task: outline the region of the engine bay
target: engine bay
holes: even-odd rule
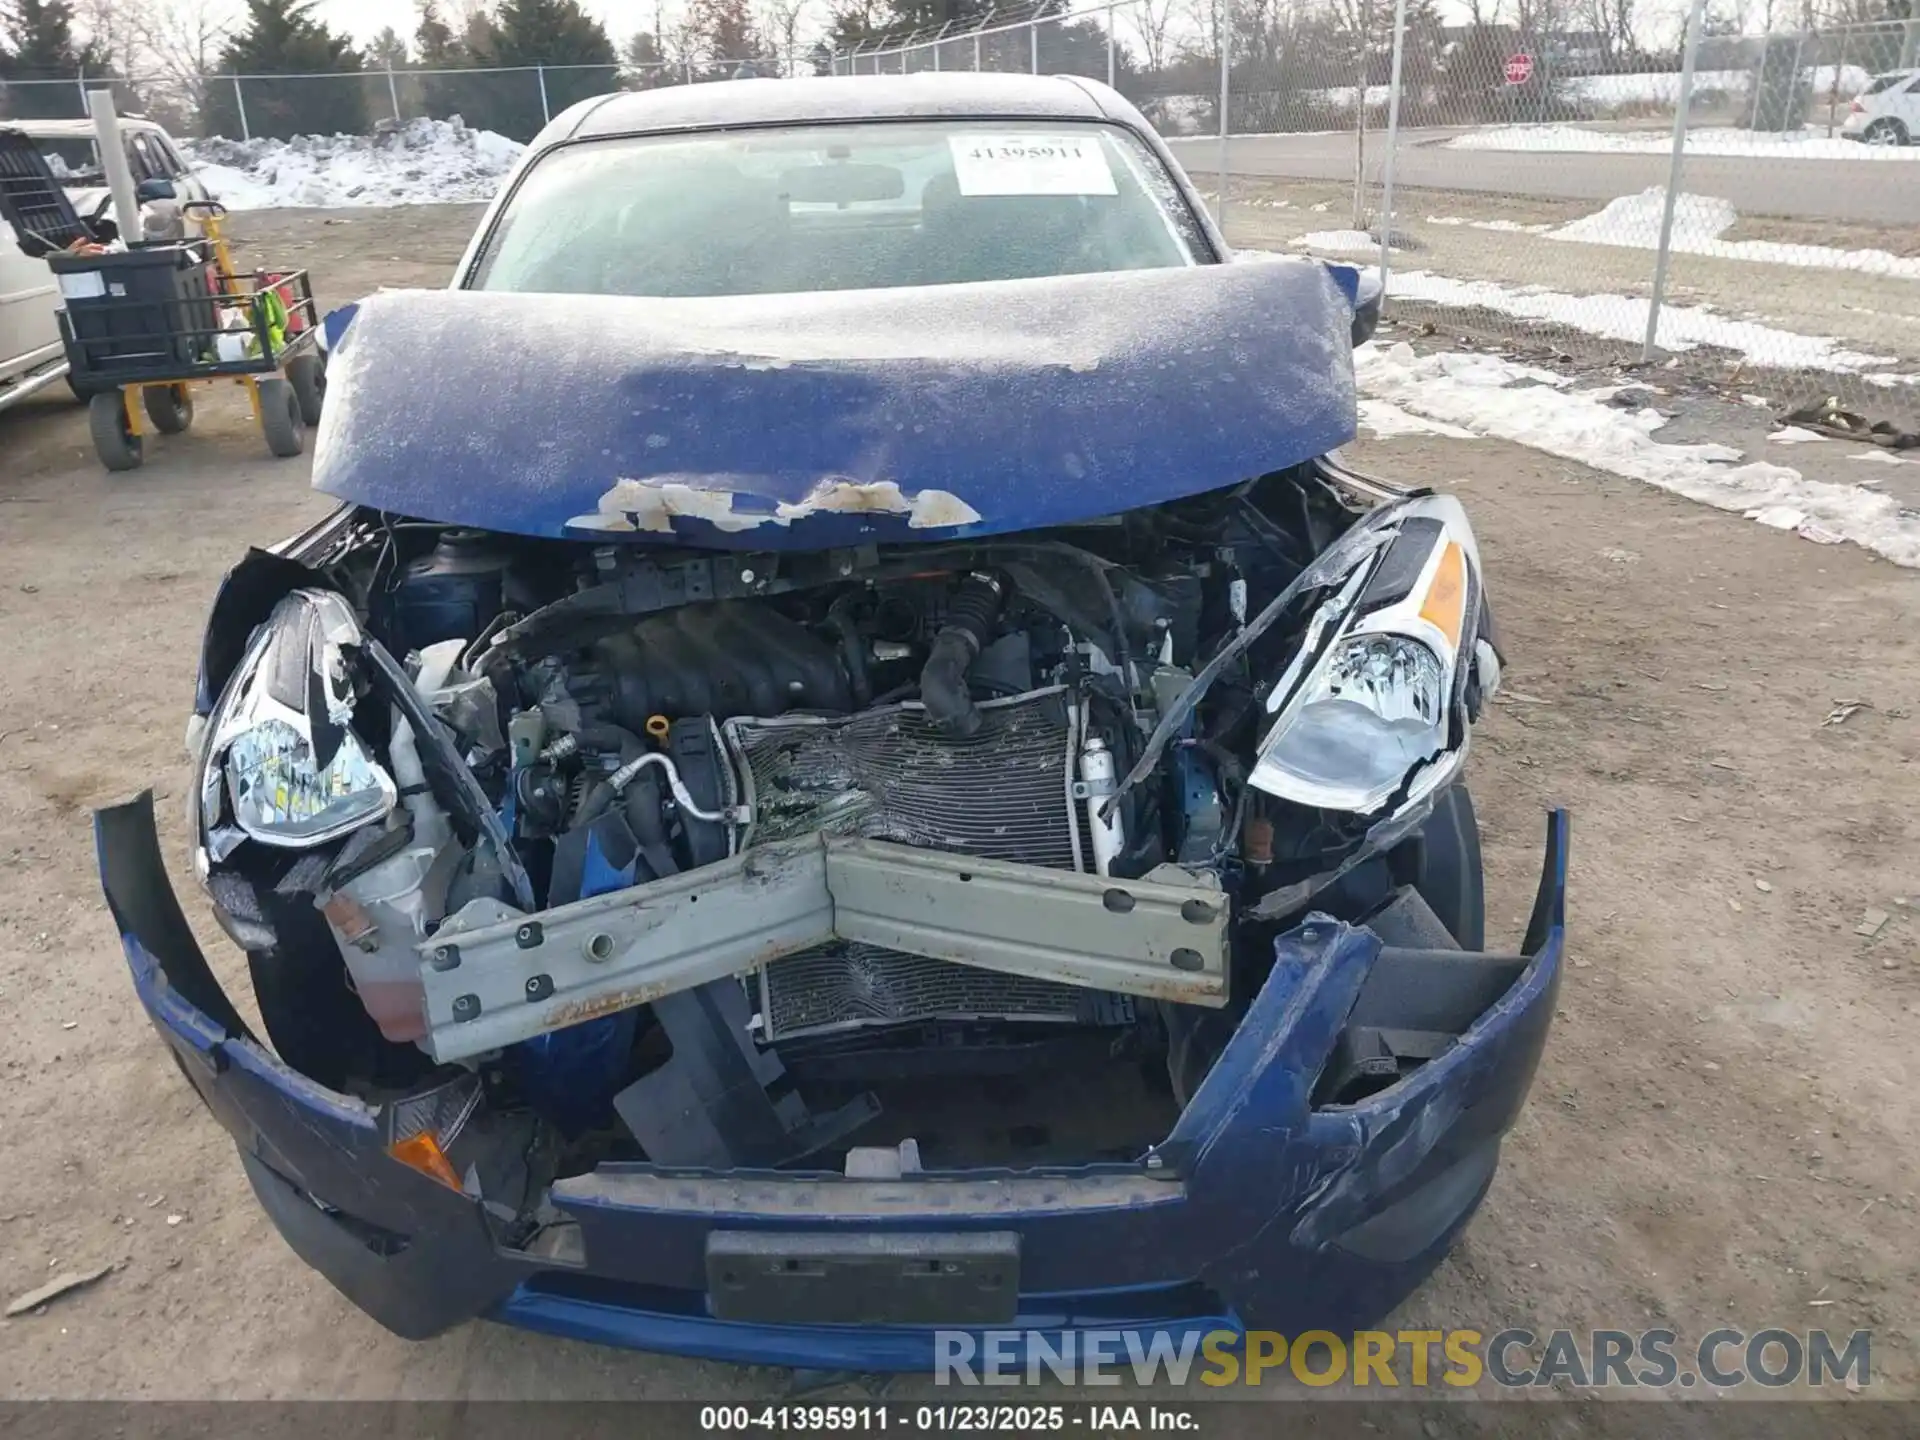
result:
[[[1364,915],[1418,869],[1412,770],[1394,804],[1406,824],[1296,802],[1250,782],[1281,678],[1297,677],[1343,579],[1313,567],[1367,512],[1324,467],[1311,465],[1093,524],[967,542],[769,554],[533,539],[351,512],[235,665],[211,724],[200,791],[203,871],[225,925],[246,951],[275,1045],[314,1078],[369,1094],[456,1067],[479,1074],[494,1108],[531,1108],[584,1164],[609,1155],[688,1165],[781,1165],[889,1134],[951,1160],[1082,1160],[1152,1144],[1191,1094],[1270,964],[1272,936],[1307,907]],[[324,794],[290,795],[286,756],[251,752],[267,712],[307,724]],[[379,817],[348,824],[359,795],[383,801]],[[1477,708],[1476,676],[1456,674],[1457,696]],[[299,811],[299,845],[273,837]]]

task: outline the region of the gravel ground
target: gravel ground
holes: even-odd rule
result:
[[[1455,487],[1471,506],[1512,657],[1504,698],[1479,730],[1471,774],[1486,826],[1492,936],[1516,941],[1537,871],[1544,807],[1565,803],[1574,813],[1571,952],[1557,1027],[1491,1197],[1456,1254],[1394,1320],[1400,1325],[1672,1327],[1691,1338],[1717,1326],[1874,1329],[1873,1391],[1920,1391],[1920,1252],[1914,1247],[1920,1079],[1912,1038],[1920,1011],[1920,757],[1920,591],[1914,576],[1850,547],[1822,547],[1501,442],[1414,437],[1356,447],[1362,464],[1406,481]],[[0,977],[0,1290],[10,1299],[60,1271],[116,1262],[114,1274],[36,1314],[0,1322],[0,1397],[777,1397],[785,1374],[623,1353],[475,1324],[415,1345],[377,1328],[292,1256],[256,1208],[228,1141],[178,1078],[137,1007],[93,874],[88,808],[157,785],[170,858],[182,855],[183,734],[201,625],[218,577],[248,543],[275,540],[328,508],[306,488],[306,462],[269,460],[237,393],[205,397],[193,435],[161,444],[143,471],[110,478],[91,458],[83,415],[61,397],[0,416],[0,617],[10,662],[0,701]],[[328,301],[444,276],[473,212],[411,209],[328,218],[294,212],[241,218],[241,243],[264,260],[313,265]],[[180,861],[175,877],[201,941],[230,977],[237,968]],[[1869,909],[1888,916],[1870,939],[1855,932]],[[1838,699],[1865,702],[1841,723],[1826,723]]]

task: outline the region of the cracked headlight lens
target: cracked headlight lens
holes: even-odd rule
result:
[[[278,718],[264,720],[231,739],[224,766],[236,823],[250,837],[268,846],[303,847],[321,843],[385,815],[396,801],[395,785],[351,731],[343,731],[338,747],[325,767],[316,764],[311,743],[294,725]]]
[[[1444,749],[1447,735],[1445,675],[1438,657],[1426,645],[1409,637],[1375,634],[1341,639],[1309,679],[1289,720],[1283,723],[1260,757],[1254,783],[1301,803],[1365,813],[1385,802],[1415,764],[1430,760]]]
[[[1452,500],[1427,500],[1372,569],[1356,572],[1311,620],[1298,658],[1269,697],[1277,718],[1261,744],[1250,782],[1260,789],[1307,806],[1370,815],[1405,791],[1405,803],[1428,794],[1456,770],[1465,753],[1464,734],[1455,746],[1450,711],[1462,665],[1474,663],[1471,649],[1461,657],[1467,618],[1479,592],[1470,532]]]

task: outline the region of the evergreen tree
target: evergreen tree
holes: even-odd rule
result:
[[[831,74],[831,55],[848,51],[856,45],[873,40],[883,34],[891,23],[891,7],[880,0],[839,0],[830,13],[827,33],[822,42],[825,56],[816,51],[815,64],[818,73]]]
[[[501,83],[510,77],[458,73],[476,63],[465,41],[447,24],[436,0],[421,0],[413,43],[420,69],[429,73],[416,77],[413,92],[418,111],[431,119],[446,120],[456,117],[485,127],[487,107],[507,88]]]
[[[683,78],[680,68],[669,63],[658,39],[651,32],[641,31],[632,36],[622,52],[623,73],[622,80],[623,87],[632,90],[647,90],[680,83]]]
[[[745,0],[690,0],[689,19],[695,50],[705,65],[696,68],[696,79],[734,79],[744,68],[751,74],[770,60],[769,47],[764,43]]]
[[[0,5],[0,83],[0,114],[13,118],[84,118],[87,112],[76,82],[80,74],[103,77],[111,73],[110,57],[92,42],[77,46],[72,33],[73,7],[69,0],[5,0]]]
[[[1064,18],[1038,28],[1039,71],[1044,74],[1072,74],[1105,81],[1107,73],[1107,32],[1103,21],[1088,19],[1076,20],[1065,18],[1072,11],[1068,0],[1041,0],[1035,11],[1041,15],[1058,15]],[[1129,87],[1134,68],[1132,57],[1126,45],[1116,39],[1114,66],[1116,84],[1123,89]]]
[[[418,9],[419,19],[414,38],[414,45],[420,57],[421,67],[425,69],[457,69],[467,58],[463,47],[442,17],[436,0],[423,0]]]
[[[581,99],[606,93],[619,87],[618,56],[603,26],[583,11],[576,0],[504,0],[495,16],[490,18],[477,49],[485,64],[498,67],[546,67],[544,74],[493,78],[514,82],[501,88],[482,114],[465,116],[469,122],[524,141],[531,139],[547,120]],[[540,86],[544,80],[544,107]]]
[[[369,44],[366,58],[367,68],[371,70],[402,70],[409,67],[410,55],[407,44],[392,27],[388,25]]]
[[[993,0],[837,0],[830,14],[825,44],[831,52],[845,52],[861,42],[898,42],[914,32],[951,26],[951,33],[964,35],[970,27],[988,24],[995,9]],[[1029,43],[1024,30],[985,38],[983,55]],[[816,52],[813,63],[823,73],[830,73],[830,54],[824,58]],[[1020,13],[1048,13],[1045,4],[1019,6]],[[1026,68],[1026,59],[1022,59],[1019,68]]]
[[[223,74],[257,77],[301,75],[323,77],[280,81],[264,78],[240,81],[245,108],[245,134],[283,138],[304,134],[361,133],[369,127],[363,81],[331,77],[356,75],[363,70],[362,59],[347,37],[333,33],[311,15],[314,0],[246,0],[247,24],[223,48],[219,67]],[[208,132],[238,138],[244,130],[232,84],[215,84],[209,90],[205,116]]]

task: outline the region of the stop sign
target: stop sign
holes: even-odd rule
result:
[[[1506,83],[1511,86],[1525,85],[1531,77],[1534,67],[1533,56],[1525,53],[1516,53],[1505,60],[1504,73]]]

